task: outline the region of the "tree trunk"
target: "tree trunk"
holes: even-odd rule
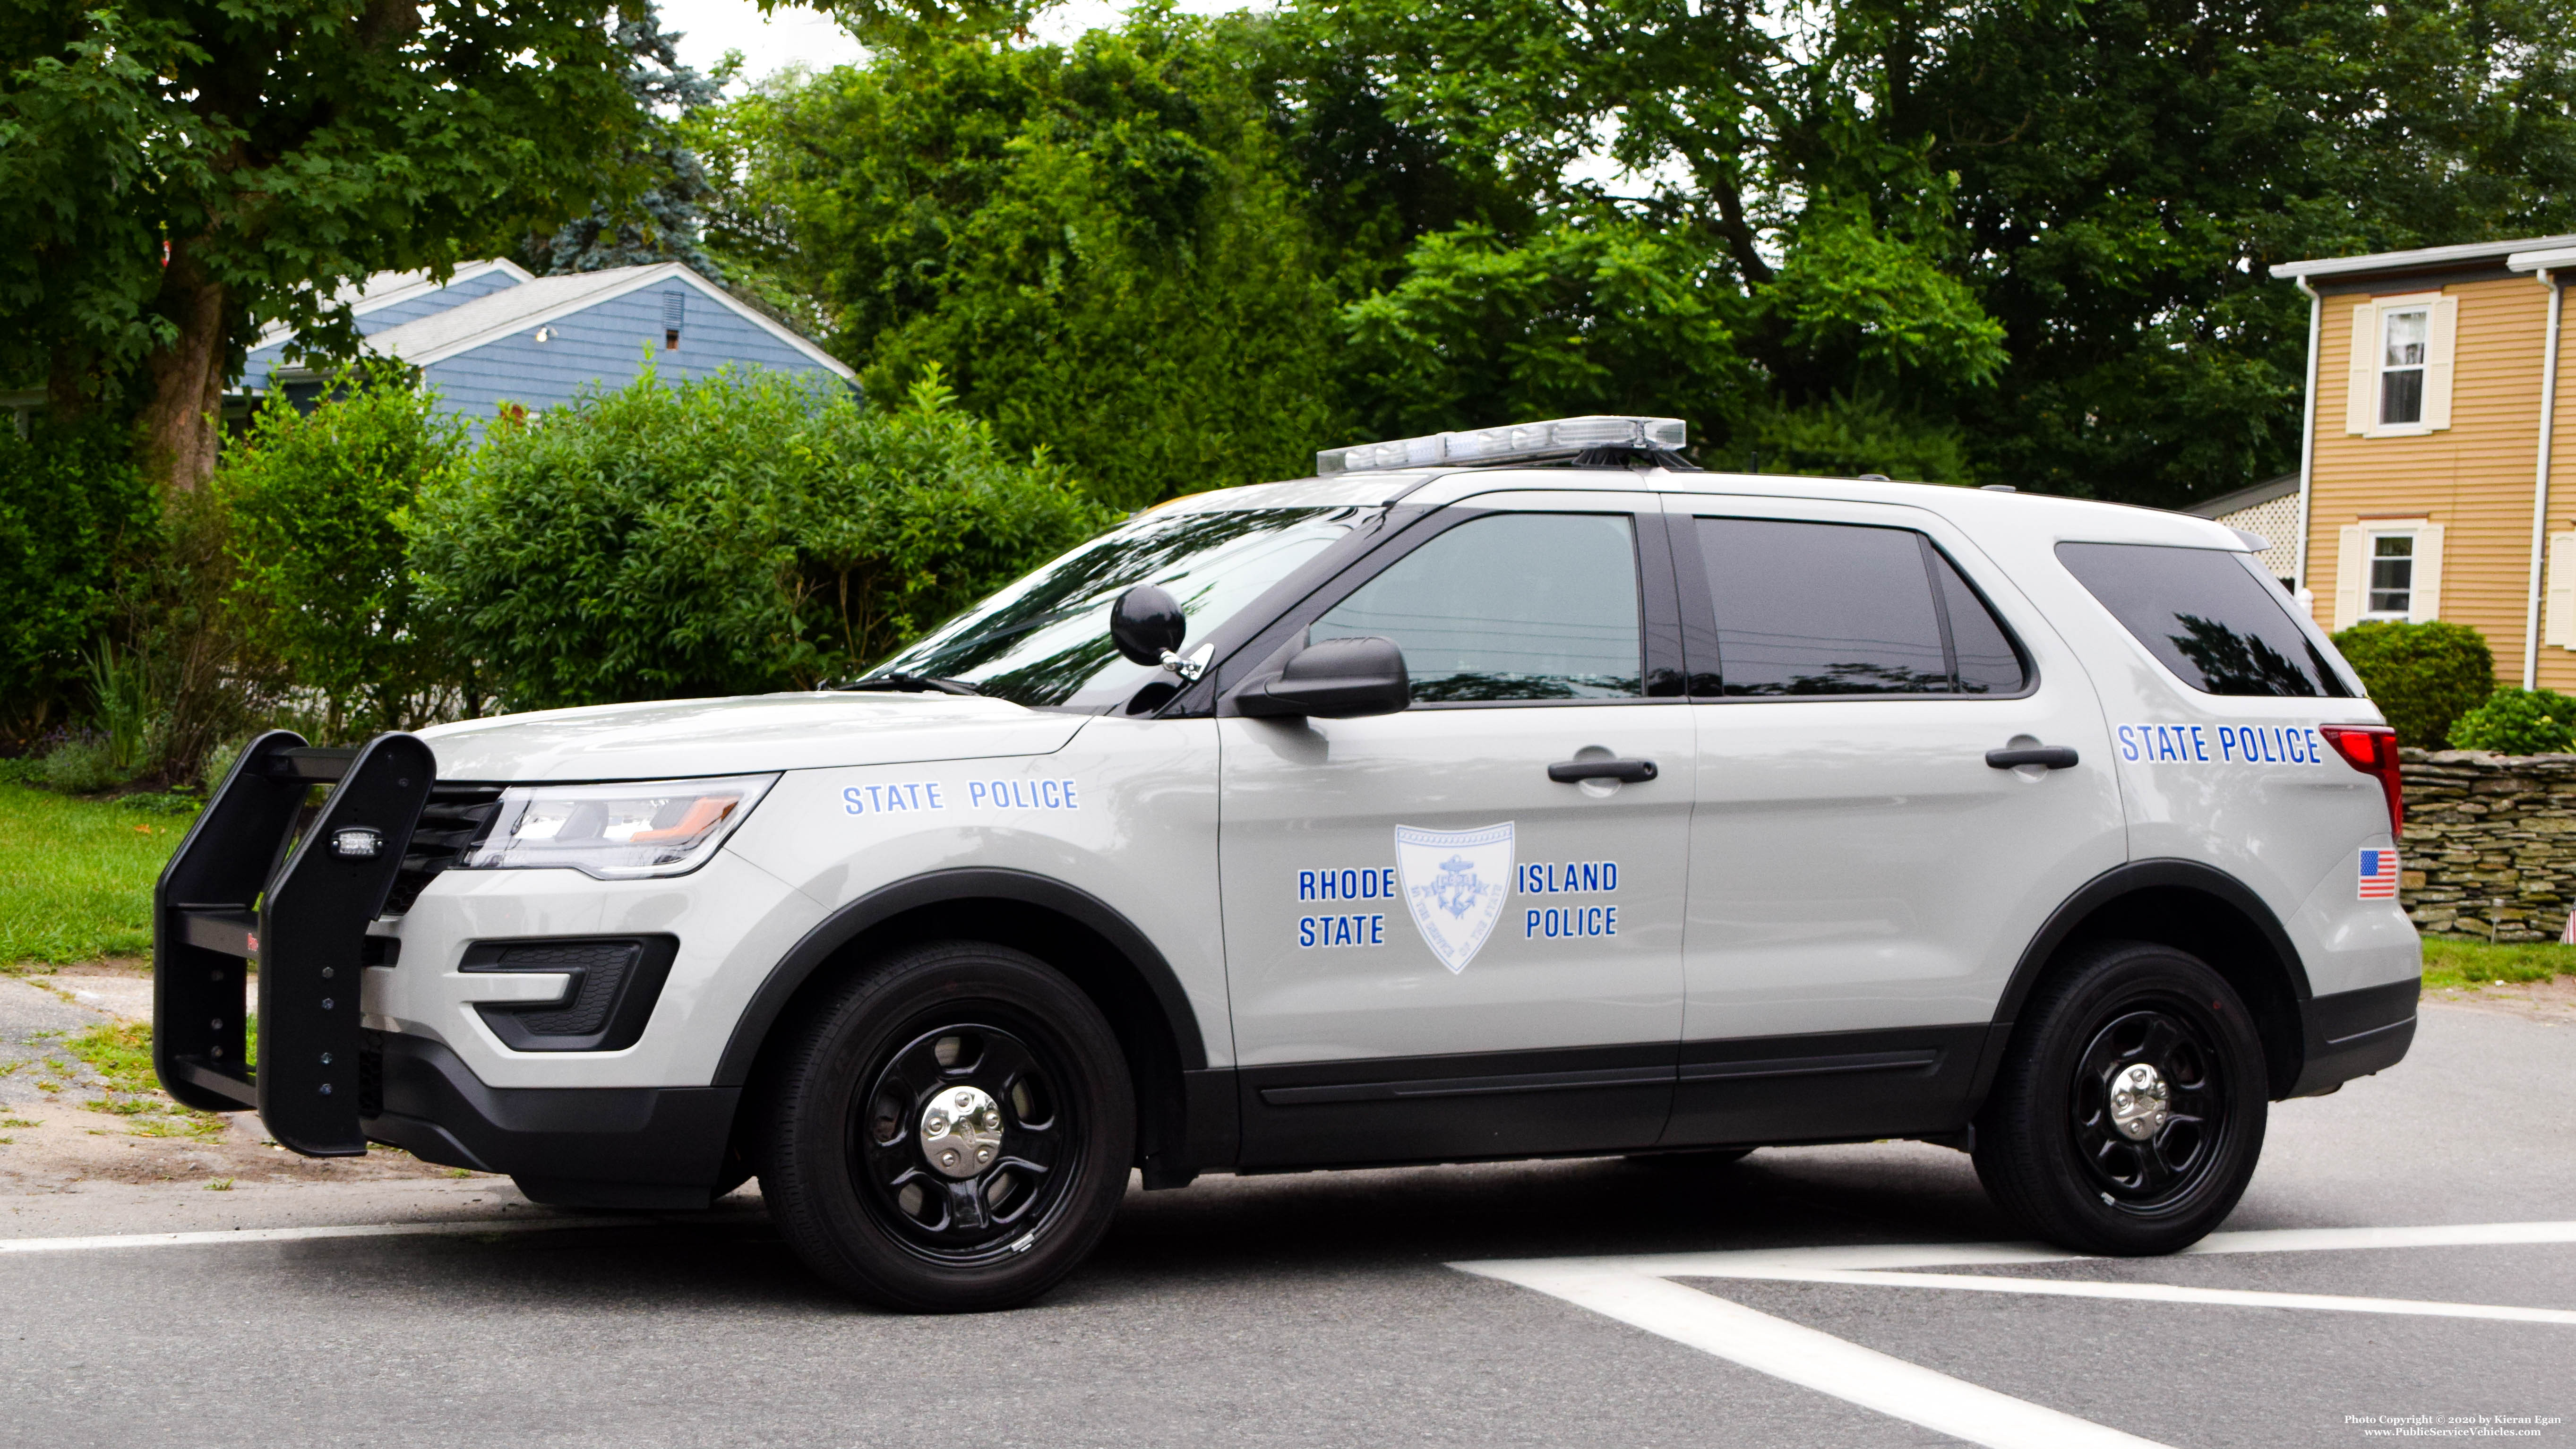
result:
[[[173,247],[164,275],[158,311],[178,329],[172,342],[146,356],[146,369],[153,388],[140,416],[145,448],[171,490],[192,492],[210,477],[216,461],[225,354],[225,293],[222,285],[207,276],[182,243]]]

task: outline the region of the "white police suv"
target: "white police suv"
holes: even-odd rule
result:
[[[2320,1093],[2400,1060],[2413,1035],[2419,944],[2396,900],[2396,741],[2328,642],[2254,565],[2249,537],[2181,515],[1997,491],[1698,471],[1673,420],[1589,417],[1331,451],[1307,478],[1166,503],[1038,570],[853,683],[818,692],[565,710],[460,723],[330,751],[275,732],[245,751],[158,887],[158,1067],[174,1096],[210,1110],[255,1106],[280,1144],[317,1156],[394,1143],[429,1161],[510,1174],[538,1202],[617,1208],[691,1208],[755,1175],[784,1236],[821,1276],[874,1302],[927,1311],[1007,1306],[1057,1282],[1098,1242],[1129,1181],[1176,1189],[1199,1174],[1587,1154],[1739,1153],[1759,1145],[1912,1137],[1968,1148],[1995,1199],[2034,1234],[2088,1253],[2170,1252],[2223,1219],[2255,1169],[2270,1100]],[[256,965],[257,1069],[245,1033],[247,966]]]

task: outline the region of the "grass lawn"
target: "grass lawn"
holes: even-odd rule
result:
[[[2427,989],[2467,987],[2494,982],[2523,982],[2547,980],[2556,975],[2576,976],[2576,947],[2554,944],[2518,944],[2494,945],[2435,937],[2423,940],[2424,979]]]
[[[144,956],[150,951],[150,895],[160,870],[189,825],[189,817],[116,803],[79,800],[12,783],[0,783],[0,970],[22,969],[28,963],[70,964],[112,956]]]

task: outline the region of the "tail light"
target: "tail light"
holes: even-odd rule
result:
[[[2392,837],[2402,831],[2404,812],[2399,744],[2394,730],[2386,726],[2322,724],[2318,730],[2354,769],[2376,777],[2382,785],[2389,815]]]

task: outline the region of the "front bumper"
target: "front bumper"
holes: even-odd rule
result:
[[[2304,1049],[2303,1069],[2288,1095],[2293,1097],[2319,1095],[2334,1090],[2347,1081],[2386,1069],[2404,1058],[2415,1033],[2421,984],[2420,977],[2317,997],[2300,1003]]]
[[[741,1089],[721,1087],[498,1088],[486,1085],[445,1044],[415,1036],[369,1031],[362,1053],[361,1124],[368,1138],[404,1148],[426,1162],[511,1175],[530,1199],[555,1205],[626,1209],[702,1209],[719,1190],[742,1180],[739,1169],[730,1170],[730,1141]]]

